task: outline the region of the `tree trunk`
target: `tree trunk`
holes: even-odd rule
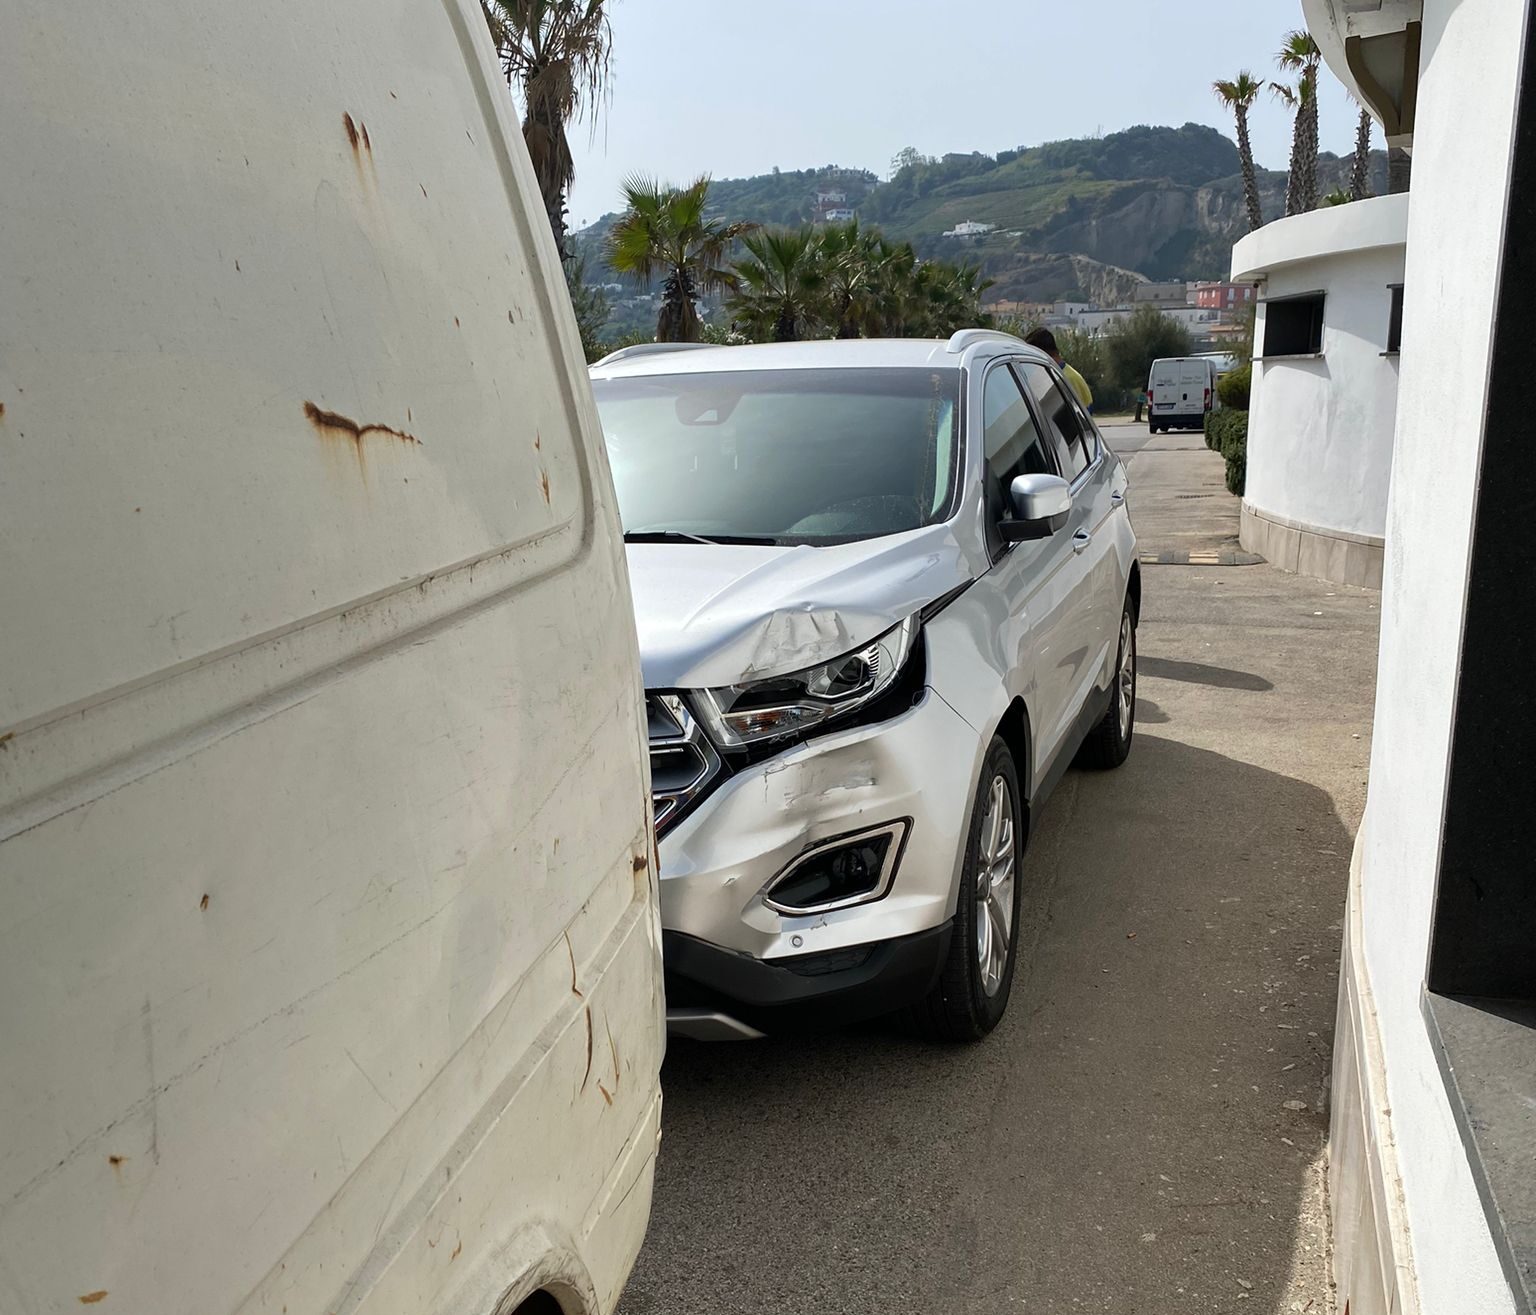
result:
[[[1370,112],[1362,106],[1359,113],[1356,142],[1352,165],[1349,193],[1351,201],[1363,199],[1369,194],[1369,163],[1372,122]]]
[[[797,319],[793,311],[786,307],[780,310],[775,326],[774,337],[775,342],[794,342],[799,340]]]
[[[1304,154],[1302,164],[1302,190],[1300,200],[1301,213],[1309,212],[1317,207],[1317,171],[1319,139],[1316,72],[1311,75],[1310,91],[1304,100],[1301,113],[1305,122],[1304,137]]]
[[[523,133],[557,249],[562,261],[571,258],[566,243],[566,221],[565,189],[560,180],[561,158],[569,149],[565,140],[564,125],[541,103],[536,102],[530,95],[530,109],[523,125]],[[532,77],[531,73],[525,85],[525,96]]]
[[[1263,225],[1262,212],[1253,159],[1247,120],[1247,106],[1237,104],[1235,111],[1246,209],[1250,232],[1257,229]]]
[[[658,317],[657,342],[698,342],[700,337],[700,324],[693,303],[694,286],[690,275],[686,269],[675,269],[663,283],[663,303]]]
[[[1399,194],[1408,191],[1410,186],[1411,158],[1407,152],[1400,147],[1390,147],[1388,154],[1388,190],[1390,194]]]
[[[1305,152],[1304,141],[1305,132],[1304,117],[1304,107],[1298,104],[1295,112],[1292,147],[1287,177],[1285,200],[1285,215],[1289,217],[1301,212],[1302,164]]]

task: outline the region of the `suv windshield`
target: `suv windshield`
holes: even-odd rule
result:
[[[688,542],[687,536],[793,544],[841,543],[913,530],[945,518],[955,470],[959,370],[888,367],[689,373],[593,381],[627,536]]]

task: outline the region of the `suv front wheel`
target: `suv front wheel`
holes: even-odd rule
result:
[[[939,979],[926,999],[917,1006],[918,1021],[935,1039],[968,1043],[982,1038],[996,1026],[1006,1009],[1014,974],[1021,899],[1021,869],[1026,837],[1016,765],[1006,743],[994,738],[984,761],[971,817],[959,897],[947,959]]]

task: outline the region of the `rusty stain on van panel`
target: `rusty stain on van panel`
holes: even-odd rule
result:
[[[409,432],[389,426],[375,423],[361,424],[341,414],[322,409],[309,400],[303,403],[303,414],[323,437],[344,439],[353,442],[360,462],[363,454],[363,440],[370,435],[380,435],[392,437],[403,443],[420,446],[420,440]]]
[[[78,1297],[80,1304],[86,1305],[99,1303],[108,1295],[107,1290],[99,1290]]]
[[[355,122],[349,112],[344,112],[343,117],[344,126],[351,148],[355,154],[358,150],[360,138]]]

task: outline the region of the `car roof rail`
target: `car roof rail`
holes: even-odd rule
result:
[[[1028,345],[1018,336],[998,330],[977,328],[959,329],[949,338],[946,351],[950,354],[959,354],[971,347],[980,343],[992,341],[1005,343],[1015,347]]]
[[[699,349],[707,349],[716,345],[707,343],[654,342],[630,345],[619,349],[595,362],[593,368],[647,355]]]

